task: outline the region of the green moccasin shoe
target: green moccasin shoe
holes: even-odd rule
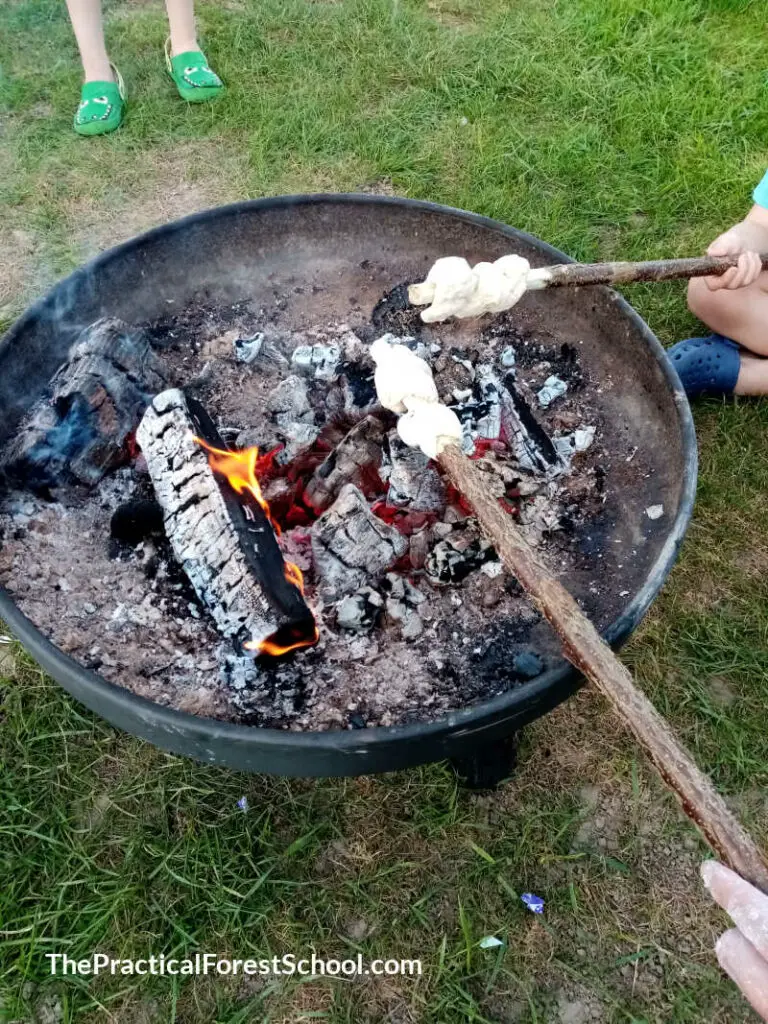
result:
[[[182,99],[192,103],[208,101],[221,95],[224,89],[222,81],[209,66],[202,51],[186,51],[172,58],[170,51],[170,40],[166,40],[165,55],[168,72],[173,80]]]
[[[94,136],[106,134],[118,128],[123,120],[125,104],[125,91],[123,81],[117,69],[113,65],[116,81],[94,81],[85,83],[82,87],[80,103],[74,117],[73,126],[75,132],[84,136]]]

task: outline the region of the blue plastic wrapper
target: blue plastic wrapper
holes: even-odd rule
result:
[[[242,812],[247,812],[248,808],[248,801],[246,796],[242,796],[237,802],[237,806]]]
[[[525,906],[534,913],[539,914],[543,914],[544,908],[544,899],[532,893],[522,893],[521,899]]]

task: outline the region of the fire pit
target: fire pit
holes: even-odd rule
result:
[[[606,288],[531,297],[506,316],[425,327],[405,301],[403,283],[421,279],[436,257],[454,252],[475,261],[518,251],[536,265],[563,261],[563,255],[527,235],[477,216],[413,201],[348,195],[279,198],[218,209],[163,227],[110,251],[62,282],[14,325],[0,344],[0,613],[33,655],[67,690],[113,723],[172,751],[238,768],[294,775],[344,775],[389,770],[448,756],[479,784],[507,774],[514,732],[570,695],[581,680],[559,656],[558,643],[502,568],[471,516],[432,463],[399,443],[391,416],[377,404],[367,347],[383,334],[430,360],[442,398],[455,408],[465,427],[465,448],[487,474],[488,486],[544,553],[613,644],[621,643],[641,619],[673,563],[691,512],[697,451],[687,402],[657,340],[626,303]]]

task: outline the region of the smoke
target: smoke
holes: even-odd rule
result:
[[[83,483],[97,483],[103,473],[97,468],[78,458],[96,443],[99,436],[93,421],[93,412],[88,403],[79,396],[73,395],[69,401],[57,403],[58,421],[26,455],[24,471],[24,482],[34,489],[52,487],[73,476],[73,468],[77,465],[76,478]]]

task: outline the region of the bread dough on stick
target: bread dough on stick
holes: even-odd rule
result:
[[[411,285],[408,291],[411,304],[428,306],[421,314],[421,319],[427,323],[445,320],[451,317],[468,318],[506,310],[513,307],[528,289],[531,267],[526,259],[514,254],[501,257],[493,263],[481,262],[472,267],[462,257],[446,257],[437,260],[422,283]]]
[[[461,443],[462,433],[461,423],[453,411],[439,402],[437,390],[429,365],[403,345],[389,343],[385,338],[380,338],[371,345],[370,353],[376,365],[374,380],[379,400],[384,407],[400,415],[397,426],[400,438],[410,447],[420,448],[429,458],[435,459],[448,444]]]

